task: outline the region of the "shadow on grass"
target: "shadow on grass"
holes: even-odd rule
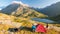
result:
[[[26,27],[22,27],[18,28],[9,28],[8,31],[13,32],[17,32],[19,30],[24,30],[32,32],[32,28]]]
[[[23,30],[24,30],[32,32],[32,28],[28,27],[23,27],[22,31]]]

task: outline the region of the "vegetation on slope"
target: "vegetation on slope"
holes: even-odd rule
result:
[[[53,17],[49,17],[49,19],[50,19],[57,22],[58,23],[60,23],[60,15]]]
[[[15,34],[39,34],[39,33],[36,32],[32,32],[30,29],[24,29],[20,31],[17,31],[17,32],[10,32],[8,31],[9,28],[16,28],[17,27],[19,28],[20,27],[20,25],[24,27],[31,28],[33,23],[35,23],[35,21],[33,21],[27,18],[23,18],[23,17],[15,17],[15,16],[12,16],[10,15],[10,16],[5,14],[0,13],[0,34],[9,34],[9,33],[12,34],[12,33],[15,33]],[[46,34],[59,34],[59,31],[57,31],[53,29],[49,29],[49,30],[48,29]],[[47,25],[44,23],[43,22],[36,22],[40,24]],[[23,23],[21,24],[21,23]],[[41,34],[41,33],[40,34]]]
[[[46,18],[48,16],[46,15],[45,15],[34,10],[33,9],[25,8],[21,9],[23,8],[19,8],[17,11],[12,13],[12,15],[19,17],[31,18],[32,17],[42,18]]]

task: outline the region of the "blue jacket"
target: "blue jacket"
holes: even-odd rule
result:
[[[36,29],[36,26],[34,25],[33,24],[32,29]]]

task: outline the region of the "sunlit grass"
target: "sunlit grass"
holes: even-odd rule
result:
[[[1,19],[4,20],[2,23],[0,23],[0,34],[9,34],[10,33],[13,34],[12,33],[8,31],[9,28],[15,28],[15,26],[7,24],[4,22],[6,19],[9,18],[9,20],[11,20],[12,21],[12,23],[16,23],[17,24],[17,23],[22,23],[22,25],[20,25],[25,27],[31,28],[33,23],[39,23],[39,24],[43,24],[45,26],[46,24],[42,22],[36,22],[29,19],[29,18],[23,18],[23,17],[15,17],[15,16],[9,16],[4,14],[0,14],[0,21]],[[13,32],[14,34],[42,34],[37,32],[32,32],[27,30],[21,30],[21,31]],[[46,34],[60,34],[60,32],[59,31],[57,31],[52,28],[52,29],[47,29],[47,31]],[[60,26],[60,24],[57,24],[53,26]],[[10,23],[7,21],[8,23]],[[4,19],[3,18],[4,18]],[[53,25],[53,24],[52,25]]]

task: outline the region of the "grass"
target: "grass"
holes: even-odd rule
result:
[[[0,27],[1,29],[0,29],[0,34],[9,34],[9,32],[7,31],[9,27],[13,27],[6,24],[6,25],[2,24],[0,25],[1,27]],[[13,32],[14,34],[42,34],[37,32],[31,32],[30,29],[27,30],[27,29],[24,29],[20,31],[17,31],[17,32]],[[49,29],[49,30],[48,29],[46,34],[59,34],[60,32],[56,31],[54,29]],[[32,23],[23,23],[22,26],[26,27],[31,28],[32,25]],[[5,30],[4,33],[2,31],[4,29]],[[1,30],[1,29],[3,29]],[[3,27],[3,28],[2,28]]]
[[[13,22],[16,22],[16,23],[22,23],[22,26],[24,26],[24,27],[29,27],[27,29],[24,29],[20,31],[20,30],[16,32],[10,32],[8,31],[9,28],[14,28],[15,27],[7,24],[0,24],[0,34],[9,34],[9,33],[11,34],[14,33],[14,34],[42,34],[37,32],[33,32],[29,28],[31,28],[33,23],[35,23],[35,21],[32,21],[26,18],[22,18],[22,17],[17,18],[13,16],[8,16],[8,18],[11,18],[11,19]],[[53,29],[47,29],[47,33],[44,34],[60,34],[60,32]],[[7,18],[7,17],[6,17],[7,15],[4,14],[2,15],[2,14],[0,14],[0,18],[3,17],[3,18]],[[46,24],[41,22],[40,23],[38,22],[40,24],[46,25]],[[57,24],[53,26],[60,26],[60,24]],[[5,22],[3,21],[3,22]],[[1,20],[1,19],[0,19]],[[53,25],[53,24],[52,24]]]

